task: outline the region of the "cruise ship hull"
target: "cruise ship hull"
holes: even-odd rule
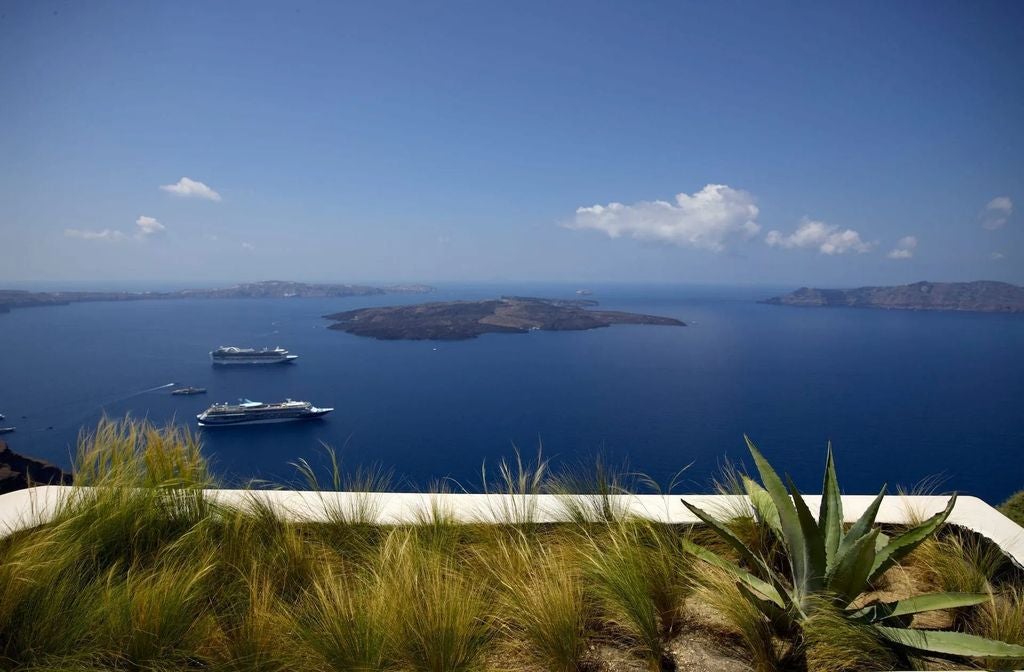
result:
[[[210,416],[204,417],[205,414],[200,414],[197,418],[199,427],[216,427],[267,424],[275,424],[315,419],[322,417],[331,412],[333,408],[321,408],[299,414],[267,418],[237,416],[233,417],[214,417]]]
[[[289,355],[281,357],[260,357],[246,358],[242,357],[222,358],[218,358],[211,355],[212,365],[219,366],[252,365],[273,365],[290,363],[299,357],[296,355]]]

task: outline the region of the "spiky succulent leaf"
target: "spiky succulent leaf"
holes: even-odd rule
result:
[[[774,505],[768,492],[759,484],[748,476],[742,475],[742,481],[746,492],[758,518],[767,525],[777,534],[781,537],[782,533],[778,511]]]
[[[768,492],[779,514],[784,544],[788,551],[787,555],[791,566],[793,582],[796,586],[806,585],[810,567],[809,550],[803,533],[795,506],[781,479],[750,439],[745,435],[745,440],[754,460],[763,485]]]
[[[926,594],[891,602],[881,602],[872,604],[848,614],[849,618],[873,623],[929,611],[951,609],[973,606],[988,601],[991,597],[984,593],[939,592]]]
[[[787,591],[781,581],[762,559],[756,555],[737,537],[725,526],[716,520],[709,514],[698,507],[682,500],[683,504],[703,522],[709,526],[715,533],[737,551],[741,558],[758,571],[762,577],[776,587],[778,594],[783,594]]]
[[[878,551],[870,577],[872,579],[878,577],[894,564],[928,538],[944,523],[951,513],[955,504],[957,497],[954,493],[943,511],[939,512],[920,524],[892,537],[888,543]]]
[[[877,528],[863,536],[841,555],[839,555],[826,578],[826,586],[829,592],[836,596],[840,606],[844,607],[865,590],[870,573],[874,565],[875,555],[875,538],[879,532]]]
[[[876,552],[888,544],[890,540],[890,536],[880,531],[876,538]]]
[[[786,623],[787,629],[792,626],[792,619],[787,609],[781,607],[773,601],[765,599],[752,590],[743,583],[737,583],[736,586],[738,590],[748,601],[771,621],[774,623]]]
[[[831,442],[829,441],[827,448],[826,467],[823,479],[822,494],[818,518],[819,526],[824,537],[824,541],[826,561],[826,570],[830,569],[835,561],[839,546],[843,537],[843,510],[842,501],[837,479]]]
[[[886,487],[884,484],[879,493],[854,524],[846,532],[841,541],[837,553],[841,555],[846,552],[849,548],[872,529],[880,505],[886,494]]]
[[[777,588],[771,584],[762,580],[721,556],[684,538],[682,544],[684,550],[707,563],[727,572],[737,579],[743,585],[747,587],[760,599],[770,602],[780,609],[785,609],[788,601],[788,595],[779,592]]]
[[[927,652],[960,656],[994,658],[1024,658],[1024,646],[1016,645],[958,632],[942,631],[929,631],[881,626],[874,626],[875,630],[888,641],[910,648]]]
[[[787,485],[795,507],[807,550],[809,562],[806,589],[811,592],[820,590],[824,585],[826,566],[825,540],[818,524],[802,496],[791,479],[787,475]]]

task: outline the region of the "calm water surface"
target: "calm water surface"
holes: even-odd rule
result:
[[[302,457],[322,464],[321,441],[341,449],[346,464],[380,463],[400,474],[407,489],[449,476],[470,489],[479,486],[481,465],[511,454],[513,444],[532,454],[540,440],[553,461],[574,463],[602,452],[664,482],[685,465],[684,490],[704,489],[723,458],[743,459],[742,433],[751,435],[774,462],[807,490],[819,488],[826,440],[834,441],[843,488],[850,493],[875,492],[882,483],[909,485],[936,473],[946,478],[943,488],[979,495],[993,502],[1024,486],[1024,318],[1016,316],[773,307],[753,302],[774,290],[628,286],[593,288],[602,307],[674,316],[692,324],[686,328],[620,326],[586,332],[495,334],[464,342],[381,342],[328,330],[322,314],[365,306],[516,294],[566,297],[575,289],[564,286],[450,287],[433,294],[320,300],[210,300],[88,304],[19,310],[0,316],[0,410],[19,431],[5,437],[16,450],[66,465],[80,427],[94,425],[102,414],[146,416],[160,422],[173,419],[194,425],[194,416],[213,401],[302,399],[337,408],[325,421],[201,431],[205,449],[224,479],[294,480],[293,462]],[[301,356],[295,365],[266,368],[213,369],[206,353],[220,344],[286,347]],[[210,388],[206,396],[173,397],[159,386],[172,382]]]

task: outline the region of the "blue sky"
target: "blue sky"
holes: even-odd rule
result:
[[[998,279],[1024,283],[1024,2],[701,3],[651,2],[522,3],[26,2],[0,3],[0,281],[228,281],[271,278],[334,281],[556,280],[851,285],[930,280]]]

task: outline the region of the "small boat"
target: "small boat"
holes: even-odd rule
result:
[[[0,421],[3,421],[5,418],[6,417],[2,414],[0,414]]]
[[[0,434],[5,434],[14,432],[17,428],[13,426],[9,427],[0,427]]]
[[[204,394],[207,392],[207,388],[202,388],[194,387],[189,386],[189,387],[176,388],[170,393],[173,395],[191,395]]]

